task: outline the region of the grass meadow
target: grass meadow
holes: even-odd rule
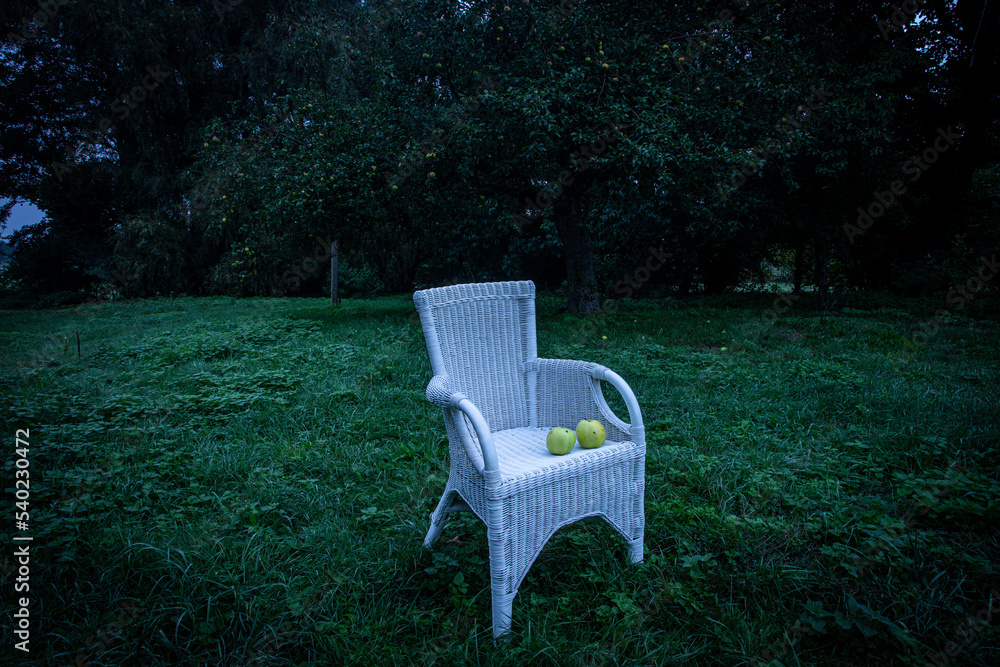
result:
[[[1000,665],[1000,511],[1000,409],[998,398],[1000,326],[994,310],[948,314],[924,347],[908,342],[940,304],[865,298],[821,316],[805,296],[773,321],[761,318],[774,296],[632,302],[593,320],[558,312],[559,296],[538,297],[539,355],[601,362],[620,373],[637,393],[647,430],[645,561],[629,566],[622,539],[604,522],[576,524],[557,533],[534,564],[515,599],[512,639],[498,646],[492,642],[486,528],[471,515],[455,515],[433,551],[420,544],[449,472],[442,412],[423,397],[431,371],[412,300],[405,296],[345,300],[336,309],[321,299],[159,298],[0,314],[1,411],[6,430],[3,542],[14,543],[14,430],[30,429],[31,657],[13,650],[15,562],[3,557],[4,664],[71,665],[595,665]]]

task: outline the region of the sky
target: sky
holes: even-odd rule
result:
[[[3,240],[7,240],[10,235],[15,231],[27,225],[39,222],[43,216],[43,212],[31,204],[27,203],[21,203],[15,206],[7,223],[3,231]],[[5,203],[10,200],[0,199],[0,204]]]

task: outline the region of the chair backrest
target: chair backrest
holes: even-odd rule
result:
[[[420,317],[434,375],[448,375],[450,387],[466,395],[480,410],[493,431],[529,425],[528,392],[525,363],[537,357],[534,301],[535,287],[532,281],[504,282],[454,285],[415,292],[414,299]]]

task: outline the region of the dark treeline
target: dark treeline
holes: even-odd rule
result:
[[[879,2],[706,2],[700,6],[645,2],[511,0],[511,4],[425,0],[368,2],[325,0],[16,0],[0,6],[0,196],[36,203],[47,219],[13,234],[14,259],[0,278],[4,290],[32,303],[42,294],[68,302],[102,294],[310,294],[322,290],[330,241],[339,240],[343,287],[349,292],[398,291],[456,280],[530,278],[552,288],[566,280],[569,310],[590,313],[607,297],[721,292],[765,281],[777,268],[801,288],[814,285],[822,308],[830,290],[863,289],[922,295],[963,281],[998,247],[1000,160],[997,126],[1000,8],[983,0]]]

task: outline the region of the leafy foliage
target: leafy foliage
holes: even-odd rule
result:
[[[565,285],[569,311],[590,313],[656,248],[667,247],[674,255],[643,282],[658,294],[716,293],[760,285],[775,266],[795,272],[795,286],[816,285],[819,309],[831,307],[831,290],[886,289],[913,294],[947,288],[959,264],[995,247],[997,162],[997,7],[968,0],[921,5],[918,17],[874,3],[713,2],[691,7],[651,2],[523,2],[248,0],[234,4],[93,0],[86,9],[67,5],[32,39],[13,38],[0,61],[0,113],[6,129],[0,152],[0,193],[40,203],[53,217],[52,238],[100,230],[100,244],[75,263],[83,275],[104,275],[112,269],[145,277],[124,291],[136,294],[177,291],[259,295],[320,292],[325,269],[309,264],[313,239],[337,239],[345,262],[389,292],[406,292],[418,283],[527,277]],[[25,244],[20,276],[41,286],[43,270],[40,238]],[[20,0],[0,9],[0,20],[13,29],[31,4]]]

